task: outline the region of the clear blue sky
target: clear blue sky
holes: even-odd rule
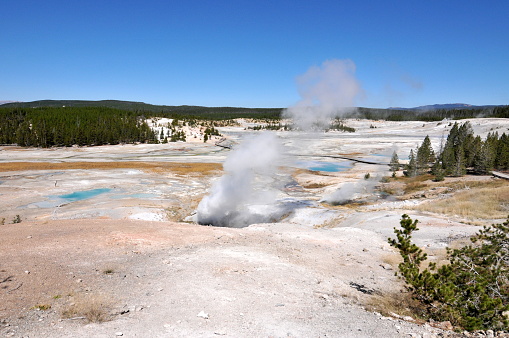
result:
[[[85,0],[46,1],[5,0],[0,3],[0,100],[32,101],[42,99],[73,99],[94,100],[111,99],[141,101],[153,104],[264,107],[287,107],[299,100],[294,78],[328,59],[351,59],[356,65],[356,75],[365,93],[357,106],[385,108],[391,106],[410,107],[436,103],[509,104],[509,2],[504,0],[494,1],[434,1],[340,1],[287,1],[239,0],[223,1]]]

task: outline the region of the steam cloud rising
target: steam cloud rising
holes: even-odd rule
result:
[[[339,205],[347,203],[355,199],[361,194],[365,194],[370,193],[377,184],[378,180],[374,179],[367,180],[360,180],[356,182],[349,182],[345,183],[337,190],[331,194],[324,197],[322,201],[326,202],[333,205]]]
[[[244,140],[228,157],[224,164],[225,173],[212,187],[210,194],[204,197],[198,206],[197,210],[196,219],[199,224],[232,227],[242,227],[257,223],[273,222],[280,218],[288,211],[282,203],[278,204],[276,199],[278,191],[270,187],[275,185],[275,174],[282,158],[282,145],[276,135],[267,131],[255,137]],[[292,119],[296,126],[304,131],[327,127],[331,119],[352,109],[355,99],[362,91],[360,85],[354,75],[355,71],[355,64],[349,60],[326,60],[320,67],[316,66],[312,67],[305,73],[296,79],[301,100],[284,111],[284,116]],[[336,195],[330,200],[337,200]]]
[[[274,216],[274,210],[266,210],[276,203],[277,191],[270,188],[272,182],[282,155],[282,145],[275,134],[268,132],[264,132],[256,136],[246,139],[229,155],[224,164],[225,173],[213,186],[210,194],[204,197],[197,208],[197,220],[199,224],[232,227],[242,227],[255,223],[270,222]]]
[[[355,100],[362,91],[359,83],[355,76],[356,65],[350,60],[344,60],[332,59],[322,63],[321,67],[315,66],[311,67],[307,72],[302,75],[298,76],[296,80],[301,100],[294,105],[285,110],[284,116],[288,118],[292,118],[297,127],[303,130],[309,130],[316,127],[327,126],[332,118],[348,111],[354,107]]]

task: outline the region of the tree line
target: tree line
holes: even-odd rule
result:
[[[475,136],[470,122],[466,122],[462,124],[455,123],[449,133],[445,142],[439,150],[438,154],[435,154],[428,136],[426,136],[423,142],[415,151],[411,149],[408,163],[405,167],[404,175],[412,177],[430,172],[434,175],[436,180],[442,180],[446,176],[450,176],[457,177],[465,175],[467,172],[480,175],[488,174],[493,170],[509,170],[509,136],[504,133],[500,136],[497,131],[488,133],[487,137],[483,140],[479,135]],[[400,167],[398,155],[394,151],[390,163],[390,167],[393,172],[397,171]]]
[[[44,107],[40,108],[0,108],[0,144],[16,144],[20,146],[48,147],[57,146],[69,146],[76,145],[83,146],[141,142],[142,143],[151,143],[157,141],[154,133],[145,121],[145,117],[138,115],[134,112],[124,111],[116,109],[103,107]]]
[[[284,108],[256,108],[234,107],[215,107],[193,106],[186,105],[178,106],[152,105],[141,102],[122,101],[114,100],[92,101],[66,100],[44,100],[31,102],[15,102],[2,105],[2,107],[17,108],[50,107],[57,108],[62,106],[75,108],[94,107],[107,107],[132,112],[149,117],[155,116],[182,119],[218,120],[226,120],[238,118],[246,118],[276,120],[281,120]],[[469,118],[486,117],[509,118],[509,105],[503,106],[488,106],[424,110],[412,109],[387,109],[358,107],[347,114],[337,114],[341,118],[355,118],[394,121],[440,121],[444,119],[452,119],[456,120]]]
[[[363,108],[361,107],[344,117],[353,118],[372,119],[376,120],[379,119],[389,121],[426,121],[424,122],[440,121],[447,119],[459,120],[464,119],[485,117],[498,118],[509,118],[509,106],[494,106],[474,108],[433,109],[424,111],[420,110],[390,109]]]

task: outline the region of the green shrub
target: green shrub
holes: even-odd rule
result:
[[[485,227],[471,238],[472,244],[455,250],[447,249],[449,263],[437,268],[436,264],[430,263],[428,268],[422,270],[421,265],[428,256],[410,240],[413,232],[418,230],[417,226],[418,220],[413,221],[406,213],[400,221],[401,229],[394,229],[397,239],[388,238],[390,245],[398,249],[403,259],[399,266],[399,276],[405,280],[407,288],[422,305],[428,317],[440,321],[449,321],[454,325],[471,331],[476,330],[509,330],[509,319],[504,315],[504,311],[509,311],[509,219],[502,224],[495,224],[489,227]]]

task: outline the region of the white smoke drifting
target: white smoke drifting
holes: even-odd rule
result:
[[[388,172],[388,166],[382,164],[377,167],[374,172],[369,173],[369,178],[360,179],[355,182],[347,182],[341,185],[339,189],[330,194],[323,197],[322,201],[334,205],[341,205],[369,196],[374,192],[375,188],[384,176],[386,176]],[[388,160],[397,147],[393,146],[392,148],[382,152],[380,155],[385,155]]]
[[[225,174],[213,186],[209,195],[205,196],[198,206],[196,215],[198,224],[231,227],[243,227],[253,224],[274,221],[270,206],[276,204],[277,191],[270,188],[272,182],[281,158],[282,150],[282,144],[275,134],[268,132],[264,132],[258,135],[245,140],[229,155],[224,164]]]
[[[345,204],[354,200],[362,196],[363,195],[370,194],[378,183],[378,179],[368,179],[366,180],[360,180],[356,182],[347,182],[343,184],[340,188],[331,194],[324,197],[322,201],[326,202],[332,205],[340,205]]]
[[[362,91],[361,87],[355,76],[356,67],[353,61],[349,60],[344,60],[332,59],[322,63],[321,67],[315,66],[311,67],[307,72],[299,76],[296,80],[301,100],[284,111],[283,116],[293,119],[297,127],[303,130],[308,130],[328,126],[331,119],[339,115],[346,113],[354,107],[355,100]]]

